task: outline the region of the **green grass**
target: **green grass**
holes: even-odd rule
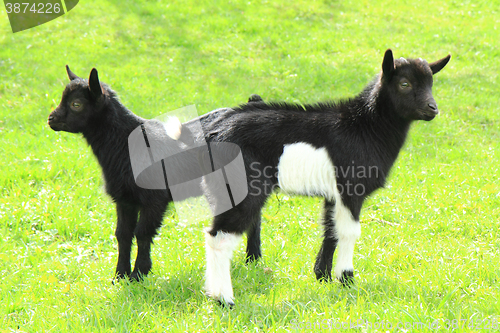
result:
[[[398,322],[448,323],[461,319],[458,331],[468,332],[470,322],[500,320],[499,220],[500,216],[500,137],[498,111],[500,102],[498,33],[500,29],[500,4],[496,1],[292,1],[87,1],[81,2],[65,16],[27,31],[12,34],[5,11],[0,14],[0,317],[0,331],[50,332],[153,331],[294,331],[294,327],[327,329],[326,321],[339,325],[343,321]],[[434,78],[434,96],[442,112],[433,122],[416,122],[385,187],[368,200],[362,213],[362,235],[355,249],[355,287],[344,289],[339,283],[319,284],[311,271],[322,234],[318,221],[322,201],[316,198],[272,196],[263,216],[263,261],[244,266],[244,241],[234,256],[232,273],[237,305],[230,311],[203,296],[204,244],[202,230],[209,222],[180,224],[169,213],[153,248],[154,271],[142,284],[111,284],[117,253],[114,231],[115,214],[113,204],[105,195],[100,170],[88,146],[80,136],[50,130],[46,124],[47,115],[57,105],[67,80],[64,65],[68,63],[76,74],[86,77],[92,67],[98,68],[101,80],[115,88],[124,104],[142,117],[152,117],[194,103],[202,114],[218,107],[238,105],[255,92],[268,99],[303,103],[356,95],[380,69],[384,50],[390,46],[397,57],[423,57],[431,62],[451,53],[451,63]]]

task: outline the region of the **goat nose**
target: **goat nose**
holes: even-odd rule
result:
[[[437,105],[438,104],[434,103],[430,102],[432,103],[428,103],[429,110],[430,108],[434,114],[437,115],[439,112],[437,106]]]

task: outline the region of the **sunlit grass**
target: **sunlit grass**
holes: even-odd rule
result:
[[[499,270],[500,166],[498,106],[500,102],[498,32],[500,28],[499,6],[495,2],[445,1],[396,2],[274,1],[235,1],[229,2],[93,1],[82,1],[68,14],[45,25],[12,35],[6,14],[0,14],[0,228],[0,330],[80,332],[115,331],[284,331],[324,322],[317,331],[343,321],[430,323],[437,321],[443,326],[459,319],[459,331],[474,331],[466,325],[499,319]],[[234,256],[232,273],[237,305],[230,311],[203,296],[204,254],[203,228],[210,223],[179,223],[168,213],[153,249],[153,273],[140,284],[111,284],[117,253],[114,231],[115,212],[112,202],[104,193],[99,167],[81,136],[51,131],[46,124],[47,115],[58,103],[67,80],[64,65],[69,64],[74,72],[85,77],[96,66],[101,80],[113,86],[126,106],[143,117],[152,117],[194,103],[201,114],[219,107],[239,105],[255,92],[265,99],[305,103],[356,95],[380,69],[383,53],[390,46],[397,57],[423,57],[431,62],[452,53],[450,64],[434,78],[434,96],[442,113],[430,123],[415,123],[386,186],[367,201],[362,214],[363,231],[355,252],[355,287],[345,290],[339,283],[323,284],[316,282],[312,268],[322,233],[319,223],[321,199],[272,195],[263,214],[263,259],[256,264],[244,265],[244,241]]]

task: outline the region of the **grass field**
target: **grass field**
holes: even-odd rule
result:
[[[69,14],[36,28],[13,34],[4,10],[0,14],[0,332],[68,332],[211,331],[238,332],[342,329],[341,322],[362,323],[364,327],[350,328],[345,331],[449,331],[468,332],[500,322],[499,222],[500,218],[500,133],[499,110],[500,102],[499,62],[500,5],[498,1],[283,1],[86,1],[81,1]],[[343,289],[339,283],[319,284],[312,270],[322,233],[319,222],[321,199],[275,195],[267,203],[263,219],[263,260],[247,267],[244,263],[244,240],[231,265],[237,306],[228,311],[203,295],[204,255],[203,228],[211,223],[179,223],[170,212],[153,248],[153,273],[140,284],[111,284],[118,253],[114,233],[115,213],[113,204],[104,192],[100,169],[85,141],[78,135],[52,131],[46,124],[47,115],[56,107],[67,80],[64,65],[68,63],[76,74],[86,77],[94,66],[102,79],[117,91],[123,103],[140,116],[149,118],[194,103],[201,114],[222,106],[235,106],[256,92],[265,99],[305,103],[351,96],[359,92],[380,69],[384,51],[390,47],[397,57],[421,57],[433,62],[451,52],[452,62],[434,78],[434,96],[441,112],[431,123],[416,122],[385,187],[369,199],[362,212],[362,235],[355,248],[355,287]],[[367,324],[384,322],[382,329]]]

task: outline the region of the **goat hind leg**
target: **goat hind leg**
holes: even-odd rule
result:
[[[259,214],[255,219],[253,224],[247,234],[246,260],[246,263],[250,263],[258,260],[262,256],[261,251],[261,240],[260,236],[261,230],[261,219]]]
[[[230,306],[234,305],[234,296],[232,286],[230,271],[230,264],[233,252],[238,245],[242,237],[241,234],[223,232],[219,231],[215,232],[206,230],[205,239],[206,237],[206,278],[205,289],[208,296]]]
[[[164,209],[159,209],[158,205],[153,207],[142,207],[141,209],[139,221],[134,231],[137,242],[137,254],[134,269],[131,275],[131,279],[138,281],[140,280],[149,273],[152,267],[152,262],[150,254],[154,236],[157,234],[157,230],[161,227],[163,217]]]

